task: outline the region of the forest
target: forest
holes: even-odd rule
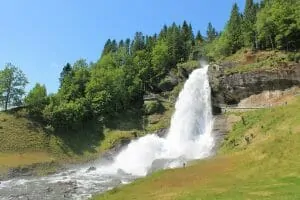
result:
[[[141,32],[136,32],[133,39],[128,38],[123,40],[108,39],[105,44],[99,60],[93,64],[81,59],[72,64],[66,63],[62,68],[59,79],[60,85],[56,94],[47,94],[46,86],[38,83],[26,94],[24,89],[28,81],[25,74],[10,62],[0,72],[0,105],[3,110],[21,106],[25,108],[29,117],[39,121],[55,130],[70,130],[65,133],[80,129],[85,122],[92,121],[104,125],[107,121],[120,113],[133,108],[143,110],[143,96],[147,94],[158,93],[165,91],[169,81],[166,77],[172,71],[176,70],[178,64],[204,58],[210,61],[216,61],[234,54],[238,51],[245,48],[255,51],[264,50],[275,50],[287,52],[291,60],[299,62],[300,58],[300,0],[263,0],[256,4],[253,0],[246,0],[245,8],[241,11],[237,4],[233,5],[229,19],[222,31],[217,31],[210,22],[205,34],[194,30],[191,24],[185,21],[181,24],[164,25],[158,34],[145,35]]]

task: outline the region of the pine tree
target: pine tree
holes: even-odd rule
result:
[[[124,40],[120,40],[118,47],[119,48],[123,48],[125,45]]]
[[[239,11],[238,5],[235,3],[233,6],[231,13],[230,19],[229,20],[227,29],[228,33],[228,38],[230,45],[231,50],[230,48],[232,54],[236,52],[238,50],[243,46],[242,27],[242,17]]]
[[[111,45],[110,52],[116,52],[118,49],[118,45],[116,40],[112,40]]]
[[[69,76],[70,72],[71,74],[72,68],[72,67],[70,63],[67,63],[63,68],[62,72],[60,73],[60,77],[59,79],[60,83],[60,87],[62,87],[62,85],[67,76]]]
[[[141,50],[145,49],[145,37],[144,37],[142,32],[136,32],[132,45],[132,49],[131,50],[133,54],[138,51]]]
[[[125,48],[127,53],[129,54],[130,52],[130,47],[131,41],[128,37],[125,41]]]
[[[192,46],[194,46],[194,37],[191,24],[188,25],[186,21],[184,21],[182,26],[181,33],[182,36],[181,36],[184,43],[183,56],[184,60],[187,60],[192,50]]]
[[[171,61],[170,65],[173,66],[177,65],[175,64],[177,63],[185,60],[185,58],[186,54],[184,53],[185,49],[181,47],[185,46],[184,45],[184,42],[181,35],[181,31],[180,27],[173,23],[171,27],[168,28],[166,39],[169,53]]]
[[[215,29],[212,25],[211,22],[209,22],[207,30],[207,38],[208,42],[212,42],[218,35],[218,34]]]
[[[168,29],[167,25],[164,25],[162,29],[159,34],[158,39],[160,40],[161,39],[165,39],[167,36]]]
[[[244,40],[244,45],[248,47],[257,48],[257,35],[255,31],[255,27],[257,10],[257,5],[252,1],[254,0],[246,0],[246,5],[244,11],[243,25],[242,29]]]
[[[190,36],[189,36],[193,47],[195,44],[195,37],[193,33],[193,29],[191,24],[189,24],[189,32]]]
[[[202,35],[200,31],[198,31],[196,35],[195,41],[196,39],[197,44],[201,44],[204,40]]]
[[[103,49],[101,57],[102,57],[107,54],[111,51],[111,41],[112,40],[108,39],[105,44]]]

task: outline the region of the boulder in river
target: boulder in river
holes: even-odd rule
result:
[[[88,173],[92,171],[95,171],[96,169],[97,168],[92,166],[88,168],[86,172]]]

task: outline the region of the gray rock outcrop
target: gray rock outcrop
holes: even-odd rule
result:
[[[269,90],[283,90],[295,86],[300,86],[300,64],[295,64],[284,67],[278,70],[268,71],[261,71],[238,73],[228,74],[224,73],[224,69],[226,69],[227,65],[222,66],[214,65],[210,66],[209,73],[210,83],[212,90],[212,103],[214,108],[215,114],[218,110],[218,107],[223,104],[235,104],[239,103],[242,99],[246,98],[254,94],[258,94],[264,91]]]

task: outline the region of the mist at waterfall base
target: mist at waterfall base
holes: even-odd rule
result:
[[[167,162],[161,167],[166,168],[170,168],[182,166],[184,161],[202,158],[208,156],[213,145],[213,139],[211,135],[212,123],[212,118],[210,98],[210,89],[207,74],[208,65],[202,68],[194,71],[186,82],[183,89],[179,95],[178,99],[175,106],[175,112],[172,117],[170,129],[166,138],[161,138],[156,135],[148,135],[130,143],[129,146],[116,157],[113,166],[123,170],[127,173],[144,176],[151,168],[153,161],[163,159]]]
[[[106,191],[121,184],[125,184],[130,182],[139,177],[144,176],[158,169],[163,169],[181,167],[189,160],[200,159],[209,156],[214,145],[214,141],[211,134],[213,122],[211,107],[210,93],[210,89],[207,72],[209,66],[204,64],[202,68],[194,70],[190,75],[178,97],[175,107],[175,111],[171,120],[171,125],[168,133],[163,139],[154,134],[147,135],[131,142],[128,146],[119,153],[110,164],[104,164],[100,162],[94,165],[96,170],[87,171],[88,165],[70,169],[64,172],[45,177],[29,179],[14,179],[0,183],[0,199],[7,199],[13,194],[26,194],[29,199],[60,199],[64,194],[64,199],[88,199],[93,193]],[[65,196],[64,186],[74,191]]]

